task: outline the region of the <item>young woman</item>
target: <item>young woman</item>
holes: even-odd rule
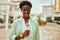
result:
[[[24,16],[18,19],[13,22],[10,35],[9,40],[40,40],[39,33],[39,29],[38,25],[32,18],[31,16],[30,18],[30,13],[32,6],[31,2],[27,1],[22,1],[19,5],[20,8],[22,12],[23,15]]]

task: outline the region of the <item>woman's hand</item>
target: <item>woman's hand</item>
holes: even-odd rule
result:
[[[30,32],[30,30],[25,30],[25,31],[23,34],[24,39],[25,37],[29,36]]]
[[[24,38],[28,36],[29,36],[30,32],[30,30],[26,30],[23,34],[18,34],[15,39],[16,40],[21,40],[19,39]],[[22,36],[21,37],[21,35],[22,35]]]
[[[22,34],[18,34],[15,39],[15,40],[19,40],[24,37],[23,36]]]

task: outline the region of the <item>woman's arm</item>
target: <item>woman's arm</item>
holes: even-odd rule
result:
[[[35,37],[35,40],[40,40],[40,38],[39,27],[38,23],[34,24],[36,25],[36,29],[34,37]]]
[[[12,25],[11,32],[10,33],[9,40],[15,40],[16,36],[16,30],[17,22],[15,20]]]

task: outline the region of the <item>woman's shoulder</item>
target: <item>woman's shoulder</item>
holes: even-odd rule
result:
[[[37,25],[38,25],[38,19],[37,21],[36,17],[31,17],[32,22]]]
[[[18,22],[21,21],[22,18],[17,18],[19,19],[15,19],[14,22]]]

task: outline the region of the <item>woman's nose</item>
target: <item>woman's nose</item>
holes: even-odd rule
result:
[[[24,11],[27,13],[29,11]]]

